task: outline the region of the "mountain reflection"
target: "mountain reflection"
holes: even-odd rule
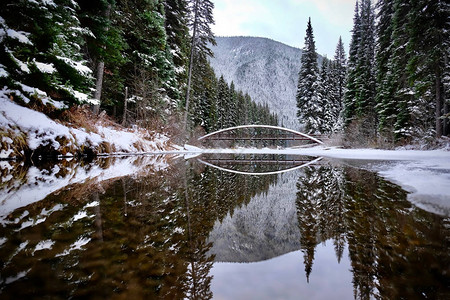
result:
[[[370,299],[374,297],[378,299],[448,299],[450,295],[450,225],[449,220],[419,209],[406,200],[406,192],[394,184],[382,179],[373,173],[348,167],[321,167],[305,169],[306,176],[299,177],[297,185],[297,203],[298,221],[301,233],[300,243],[304,258],[305,271],[308,279],[313,269],[315,249],[319,243],[332,239],[335,249],[337,260],[341,259],[345,244],[348,244],[355,299]]]
[[[3,168],[0,195],[0,207],[4,213],[0,219],[0,298],[64,298],[213,299],[211,271],[215,262],[256,262],[298,250],[302,250],[306,276],[312,282],[318,244],[332,241],[337,262],[349,256],[353,280],[354,298],[359,299],[414,299],[418,298],[449,299],[450,281],[450,220],[419,209],[406,200],[406,191],[370,172],[323,162],[283,175],[249,176],[228,172],[182,158],[153,157],[149,161],[145,159],[125,160],[104,160],[28,169],[24,166]],[[44,198],[27,201],[13,197],[41,193],[45,186],[49,191]],[[111,168],[122,163],[133,170],[125,176]],[[252,172],[274,170],[272,166],[244,166]],[[73,180],[82,173],[87,175],[82,179]],[[104,174],[96,177],[88,174]]]

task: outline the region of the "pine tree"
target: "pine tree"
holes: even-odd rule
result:
[[[373,122],[372,124],[367,124],[369,127],[375,125],[375,120],[371,120],[369,119],[374,118],[375,94],[374,58],[375,54],[375,24],[373,6],[372,8],[371,0],[362,0],[361,5],[361,14],[360,18],[361,22],[361,34],[357,60],[358,60],[356,68],[357,76],[356,83],[357,81],[358,92],[356,96],[357,107],[356,108],[356,113],[359,117],[363,115],[368,116],[369,120]]]
[[[225,104],[226,119],[225,126],[226,127],[231,127],[236,126],[237,114],[237,92],[235,88],[234,82],[231,82],[229,91],[230,91],[228,100]]]
[[[226,128],[226,103],[229,98],[229,89],[227,84],[225,81],[223,76],[222,75],[219,79],[218,83],[217,92],[217,129],[221,129]]]
[[[354,17],[353,22],[352,36],[349,51],[348,71],[347,76],[347,88],[344,97],[344,119],[345,125],[349,125],[355,117],[356,111],[356,97],[357,91],[356,78],[357,74],[356,72],[356,68],[358,61],[358,54],[360,45],[361,33],[361,23],[359,9],[359,4],[357,0],[355,7]]]
[[[90,68],[94,70],[96,85],[96,91],[92,98],[99,98],[96,100],[101,100],[102,109],[108,109],[112,108],[113,110],[122,103],[124,90],[125,78],[122,69],[128,59],[125,51],[128,46],[124,39],[124,35],[120,27],[121,15],[119,10],[115,1],[101,0],[103,1],[76,0],[80,7],[80,11],[79,16],[82,27],[87,28],[83,33],[83,37],[86,43],[83,49],[83,55],[87,58]]]
[[[34,1],[11,1],[7,0],[0,3],[0,72],[0,85],[8,87],[10,97],[28,103],[32,99],[40,99],[50,103],[54,100],[59,100],[71,105],[84,102],[89,98],[87,94],[92,84],[92,70],[88,68],[79,50],[83,44],[82,33],[85,29],[80,27],[80,23],[77,17],[78,6],[75,2],[67,0],[38,2]]]
[[[347,71],[347,67],[346,56],[343,43],[340,37],[338,43],[336,47],[335,56],[333,61],[330,65],[329,78],[330,82],[329,86],[330,92],[329,90],[331,105],[330,111],[331,117],[331,121],[330,128],[331,132],[337,132],[342,130],[343,124],[343,107],[345,91]]]
[[[180,88],[186,84],[186,68],[188,64],[189,50],[189,40],[188,17],[189,12],[186,0],[165,0],[164,5],[166,14],[165,23],[165,27],[167,38],[167,44],[173,54],[173,61],[174,63],[177,81]]]
[[[339,112],[342,110],[343,106],[345,91],[346,86],[347,68],[347,62],[346,55],[343,43],[340,36],[337,44],[334,58],[333,78],[335,82],[336,88],[338,93],[337,95],[337,102],[336,106]]]
[[[377,110],[379,121],[379,128],[385,138],[392,131],[396,116],[395,111],[395,103],[393,100],[394,91],[388,87],[392,87],[391,83],[392,71],[392,58],[394,50],[393,43],[393,27],[394,1],[382,0],[377,3],[378,14],[377,33],[378,38],[376,60],[377,92],[376,98],[377,106]]]
[[[319,133],[320,131],[317,115],[320,115],[319,98],[317,93],[318,85],[318,73],[317,56],[311,21],[309,18],[306,32],[305,43],[301,60],[301,68],[299,74],[297,93],[296,97],[297,101],[297,116],[299,119],[300,123],[304,124],[306,133]]]
[[[184,132],[187,128],[187,120],[189,109],[191,82],[194,68],[199,60],[206,61],[208,56],[213,56],[212,52],[209,47],[210,44],[215,45],[215,39],[210,27],[210,26],[214,24],[213,13],[214,4],[209,0],[189,0],[189,6],[191,14],[189,25],[192,31],[192,35],[190,47],[190,52],[186,98],[185,104],[184,123]]]
[[[377,118],[375,108],[376,85],[374,64],[375,58],[375,22],[374,11],[370,0],[363,0],[360,5],[360,9],[355,9],[355,20],[351,45],[350,48],[349,69],[347,87],[347,92],[345,98],[345,119],[347,127],[347,136],[350,137],[350,133],[355,134],[359,141],[358,142],[366,146],[369,141],[373,141],[376,137]],[[349,124],[354,121],[353,128],[349,128]]]
[[[387,76],[389,81],[387,85],[387,90],[390,97],[387,101],[386,111],[392,113],[393,117],[388,116],[388,120],[391,119],[396,122],[394,124],[394,136],[396,140],[411,136],[412,131],[410,115],[411,104],[414,103],[412,90],[408,81],[406,67],[408,60],[406,49],[408,41],[408,34],[406,30],[406,26],[408,21],[408,13],[410,10],[410,5],[401,0],[394,1],[394,13],[392,21],[392,45],[393,51],[391,59],[388,63],[389,70]]]
[[[207,132],[213,131],[217,117],[217,79],[213,69],[207,61],[199,64],[197,68],[202,68],[197,76],[193,77],[193,86],[192,97],[194,100],[190,108],[191,111],[190,116],[192,127],[200,126]]]
[[[318,132],[323,133],[330,133],[333,120],[332,113],[333,108],[332,99],[330,99],[332,94],[330,73],[329,73],[331,62],[325,57],[322,61],[322,63],[318,80],[318,91],[317,89],[318,97],[318,105],[320,114],[316,116],[318,127]]]
[[[431,1],[417,0],[411,1],[410,21],[408,26],[410,38],[408,44],[408,52],[409,56],[408,71],[409,78],[413,85],[417,97],[419,101],[416,106],[425,112],[427,107],[434,107],[434,131],[437,138],[441,137],[444,129],[442,116],[445,105],[444,100],[446,93],[443,89],[444,76],[448,67],[448,63],[450,43],[450,26],[449,19],[450,10],[448,1],[433,0]],[[431,128],[427,123],[425,126]]]

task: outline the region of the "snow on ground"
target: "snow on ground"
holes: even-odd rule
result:
[[[318,147],[299,149],[271,149],[267,148],[261,149],[203,149],[187,147],[185,152],[200,153],[213,153],[258,154],[305,155],[323,157],[342,160],[346,163],[356,165],[355,161],[359,161],[358,166],[376,172],[381,176],[399,185],[404,189],[409,192],[407,199],[417,206],[429,211],[443,215],[450,216],[450,151],[446,150],[418,151],[420,150],[390,150],[368,149],[343,149],[322,147]]]
[[[20,106],[5,97],[5,91],[0,91],[0,130],[26,134],[27,143],[30,150],[34,150],[41,146],[50,145],[53,149],[57,150],[64,146],[59,142],[64,140],[69,148],[78,150],[84,147],[91,147],[96,148],[103,143],[109,143],[112,149],[115,149],[114,153],[138,153],[159,151],[168,147],[168,137],[156,134],[150,139],[148,133],[142,130],[120,130],[100,125],[97,126],[97,133],[91,132],[87,133],[84,129],[70,128],[52,120],[42,113]],[[0,158],[10,158],[14,155],[12,151],[13,147],[12,143],[9,143],[9,149],[1,149],[0,154]]]

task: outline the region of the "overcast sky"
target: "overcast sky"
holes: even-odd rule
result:
[[[333,57],[339,37],[341,35],[347,52],[351,36],[350,30],[352,29],[355,0],[213,0],[215,7],[214,12],[215,24],[212,29],[216,36],[248,36],[267,37],[294,47],[303,48],[308,17],[311,17],[317,51],[320,54],[327,55],[328,59]]]

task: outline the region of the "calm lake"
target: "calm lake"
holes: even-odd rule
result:
[[[227,155],[211,154],[191,158],[173,155],[118,158],[99,158],[93,161],[64,160],[58,163],[44,163],[34,166],[4,161],[0,163],[0,299],[327,299],[450,299],[450,217],[431,213],[415,206],[407,200],[407,193],[397,185],[353,164],[324,158],[287,155]]]

